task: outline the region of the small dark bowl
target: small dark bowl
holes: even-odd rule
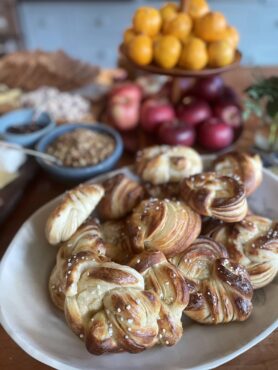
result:
[[[35,132],[22,134],[17,134],[8,132],[7,129],[11,126],[15,125],[20,126],[33,121],[34,111],[35,110],[27,108],[23,109],[12,111],[4,115],[0,119],[0,137],[6,141],[18,144],[26,147],[34,145],[38,140],[52,130],[55,126],[55,122],[51,118],[48,113],[42,112],[35,120],[35,122],[44,124],[44,127]]]
[[[86,180],[105,172],[109,171],[114,167],[121,156],[123,151],[123,142],[118,132],[112,128],[103,124],[95,124],[91,125],[87,124],[80,124],[66,124],[56,128],[40,140],[37,145],[37,150],[41,152],[46,152],[48,146],[56,139],[63,134],[80,128],[84,128],[111,136],[115,141],[115,148],[111,155],[101,162],[96,165],[75,168],[71,167],[62,166],[50,163],[38,158],[37,161],[41,166],[43,168],[55,178],[62,181],[69,182],[78,182]]]

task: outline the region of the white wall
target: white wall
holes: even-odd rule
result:
[[[103,66],[113,66],[117,58],[117,46],[120,42],[122,33],[129,23],[135,8],[143,4],[150,4],[158,7],[164,1],[146,0],[104,1],[64,1],[49,1],[39,0],[35,1],[21,0],[19,11],[27,46],[29,48],[42,48],[48,50],[64,49],[72,55]],[[241,34],[240,48],[244,55],[243,64],[268,65],[278,64],[278,0],[209,0],[212,9],[223,11],[230,23],[236,26]]]

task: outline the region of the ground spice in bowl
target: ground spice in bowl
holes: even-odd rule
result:
[[[25,134],[29,134],[43,129],[48,125],[44,123],[31,122],[29,123],[28,123],[20,125],[13,125],[8,127],[6,131],[9,133],[16,134],[20,134],[18,135]]]
[[[53,155],[62,162],[64,166],[71,167],[83,167],[95,165],[103,161],[111,155],[115,149],[115,140],[110,135],[101,133],[88,129],[81,128],[66,133],[60,136],[47,147],[47,153]]]

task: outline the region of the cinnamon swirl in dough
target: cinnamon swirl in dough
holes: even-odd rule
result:
[[[195,210],[195,211],[204,216],[210,216],[228,222],[234,222],[241,221],[246,216],[248,209],[244,188],[242,184],[232,177],[224,176],[220,176],[212,172],[206,172],[208,173],[199,174],[183,180],[181,184],[181,195],[184,201]]]
[[[100,216],[103,220],[107,220],[118,219],[123,217],[127,215],[144,197],[145,192],[143,187],[137,182],[129,178],[123,174],[118,174],[106,180],[103,184],[105,190],[105,194],[99,204],[98,209]]]
[[[151,198],[140,203],[134,210],[127,223],[131,244],[135,253],[139,253],[145,250],[159,250],[164,253],[166,257],[174,256],[188,247],[199,235],[201,227],[201,217],[189,207],[182,202],[178,201],[172,201],[167,199],[161,200]]]
[[[145,283],[145,289],[153,291],[159,296],[162,303],[158,321],[159,329],[159,339],[161,344],[167,345],[171,346],[178,342],[183,333],[183,329],[181,319],[183,311],[187,305],[189,300],[189,290],[187,282],[179,270],[166,259],[162,252],[158,251],[145,251],[140,254],[136,255],[130,263],[130,266],[134,268],[143,275]]]
[[[48,218],[45,231],[46,237],[50,244],[55,245],[61,242],[66,241],[73,235],[78,228],[90,215],[104,194],[104,190],[102,186],[98,185],[82,184],[67,192],[57,207],[52,212]]]
[[[68,241],[61,244],[56,257],[56,263],[51,273],[49,281],[49,288],[50,296],[54,304],[63,311],[65,298],[64,294],[67,272],[71,265],[71,258],[73,257],[78,260],[88,259],[92,259],[97,261],[101,261],[106,259],[104,256],[106,251],[99,228],[98,223],[94,220],[89,220],[88,222],[82,225]]]
[[[112,262],[102,263],[83,261],[77,265],[73,264],[69,277],[67,281],[65,307],[65,313],[68,324],[75,334],[85,341],[86,346],[89,352],[99,355],[106,352],[120,352],[124,351],[137,353],[158,343],[159,326],[157,322],[159,315],[161,302],[154,292],[144,290],[144,279],[138,272],[130,267],[117,264]]]
[[[190,282],[190,298],[189,303],[184,312],[188,316],[192,319],[201,323],[208,324],[212,324],[227,323],[233,321],[243,321],[247,319],[251,313],[252,309],[252,304],[251,302],[253,291],[249,276],[245,268],[237,263],[231,261],[228,257],[226,249],[220,244],[209,238],[199,238],[185,251],[181,254],[171,259],[171,261],[182,273]]]
[[[241,222],[233,224],[226,224],[220,225],[210,232],[210,236],[216,241],[225,245],[232,260],[245,266],[249,274],[254,289],[258,289],[267,285],[274,279],[278,271],[278,223],[257,215],[249,215]]]
[[[154,185],[150,183],[146,183],[145,182],[144,187],[148,196],[149,197],[161,199],[178,199],[180,196],[180,183],[176,182],[170,182],[172,183],[167,183],[158,185]]]
[[[215,160],[213,164],[214,171],[219,175],[232,176],[238,177],[243,183],[245,188],[246,195],[249,196],[258,188],[262,181],[262,162],[259,155],[255,154],[254,155],[246,153],[240,152],[231,152],[222,155]]]
[[[127,264],[134,255],[129,238],[127,232],[127,226],[125,220],[121,220],[117,221],[106,221],[100,225],[100,229],[105,246],[106,252],[105,251],[106,256],[114,262],[122,264]]]
[[[261,162],[258,157],[242,153],[231,153],[220,156],[214,163],[214,172],[199,173],[203,170],[201,158],[193,149],[180,146],[172,147],[165,145],[147,148],[138,153],[135,168],[140,181],[130,173],[130,179],[123,172],[104,181],[102,185],[81,185],[68,192],[47,220],[46,233],[49,244],[58,245],[56,262],[49,279],[50,297],[54,304],[63,311],[67,322],[72,331],[83,340],[88,351],[97,355],[122,352],[137,353],[157,345],[174,346],[183,334],[182,313],[201,324],[218,324],[245,320],[251,315],[253,290],[265,286],[273,280],[278,270],[278,223],[249,213],[245,194],[251,194],[261,182]],[[89,218],[94,210],[101,220]]]
[[[149,147],[137,153],[135,168],[137,173],[144,181],[149,182],[155,185],[171,182],[179,182],[184,178],[202,171],[202,161],[200,155],[192,148],[181,146],[171,146],[164,145],[158,146]]]

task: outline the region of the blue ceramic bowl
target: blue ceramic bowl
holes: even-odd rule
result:
[[[17,125],[21,125],[32,122],[34,114],[35,113],[33,109],[20,109],[8,113],[4,115],[0,118],[0,138],[6,141],[18,144],[26,147],[34,145],[38,140],[49,132],[55,127],[55,123],[48,114],[44,112],[39,115],[34,121],[38,123],[45,124],[45,127],[37,131],[32,133],[20,134],[15,134],[7,132],[7,130],[10,126]]]
[[[49,133],[40,140],[37,145],[37,151],[46,152],[48,146],[56,139],[67,132],[80,128],[84,128],[101,133],[107,134],[113,137],[115,141],[115,150],[108,158],[96,165],[74,168],[52,164],[41,159],[37,158],[38,163],[49,173],[56,179],[68,182],[78,182],[83,181],[110,170],[113,168],[121,156],[123,151],[123,143],[121,137],[117,131],[110,127],[103,124],[95,124],[91,125],[87,124],[67,124],[56,128]]]

